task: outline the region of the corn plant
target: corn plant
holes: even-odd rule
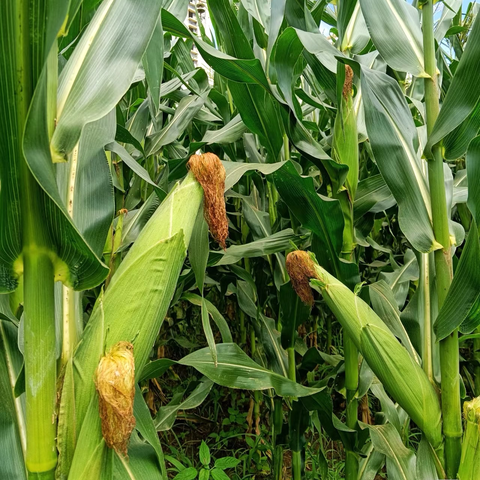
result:
[[[5,403],[2,413],[2,478],[169,478],[158,434],[172,428],[178,411],[199,407],[216,385],[253,391],[251,409],[257,436],[267,426],[272,478],[283,479],[284,450],[292,450],[292,478],[328,478],[328,464],[321,443],[314,460],[306,455],[306,439],[328,437],[343,444],[347,479],[371,478],[386,465],[388,478],[474,478],[478,451],[478,408],[473,397],[480,395],[478,312],[478,154],[478,74],[480,22],[471,4],[463,17],[461,1],[404,0],[308,1],[208,0],[213,36],[198,16],[200,37],[184,26],[188,2],[113,0],[96,1],[11,0],[0,7],[1,68],[0,265],[0,386]],[[164,319],[172,305],[198,323],[204,345],[176,361],[152,355],[159,331],[165,332]],[[196,369],[203,377],[183,401],[163,406],[153,420],[142,396],[150,382],[177,364]],[[190,54],[193,45],[213,72],[213,80],[193,64]],[[202,459],[201,476],[227,475]],[[331,400],[339,396],[345,399],[345,424]],[[462,403],[465,398],[465,434],[462,442]],[[421,442],[409,441],[421,431]]]

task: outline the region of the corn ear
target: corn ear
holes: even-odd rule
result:
[[[339,163],[346,164],[349,168],[346,180],[346,185],[352,204],[355,197],[358,182],[359,162],[358,139],[355,110],[353,104],[353,71],[350,66],[345,65],[345,79],[339,111],[335,119],[333,141],[333,157]]]
[[[458,480],[480,480],[480,396],[471,401],[464,403],[465,429],[462,448],[462,453],[458,475]]]
[[[78,441],[70,469],[66,465],[63,471],[69,471],[69,480],[86,478],[89,473],[101,469],[104,449],[100,432],[98,399],[95,395],[95,373],[100,360],[117,342],[128,342],[133,345],[135,352],[134,362],[135,378],[138,379],[149,356],[153,345],[175,291],[197,215],[204,198],[209,196],[208,183],[200,184],[193,167],[184,180],[171,191],[149,221],[113,276],[104,294],[99,296],[93,312],[73,357],[73,367],[76,427]],[[213,182],[224,180],[224,169],[219,159],[208,158],[205,164],[212,174],[208,178]],[[105,435],[105,427],[103,423],[105,442],[125,454],[126,444],[110,442]],[[223,230],[218,236],[224,242],[227,232]],[[99,388],[99,377],[97,372],[96,383]],[[215,214],[215,210],[210,208],[209,214]],[[220,202],[223,198],[216,198],[216,203]],[[226,216],[224,206],[221,215]],[[212,204],[207,199],[204,204]]]
[[[442,446],[441,413],[438,395],[425,373],[408,352],[390,332],[373,325],[368,324],[362,328],[360,349],[367,362],[384,386],[387,391],[409,415],[414,422],[419,426],[433,447],[437,450],[441,450]]]
[[[338,280],[315,262],[313,257],[303,252],[292,252],[289,257],[294,253],[297,259],[306,264],[295,269],[297,273],[301,271],[314,272],[315,276],[310,281],[310,285],[323,295],[325,301],[343,327],[344,331],[348,334],[388,392],[422,430],[433,447],[441,457],[442,453],[441,413],[438,395],[421,368],[378,316],[364,301]],[[290,261],[289,275],[292,270]],[[295,274],[290,278],[295,281]]]

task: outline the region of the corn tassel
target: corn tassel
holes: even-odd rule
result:
[[[303,295],[305,288],[304,281],[299,291],[294,283],[300,272],[308,272],[311,286],[323,295],[324,300],[355,344],[388,392],[422,430],[442,460],[441,412],[438,396],[422,369],[399,342],[384,323],[367,304],[333,276],[317,264],[308,253],[296,251],[289,254],[290,259],[289,264],[302,264],[296,267],[298,273],[292,272],[291,266],[289,272],[294,288]],[[316,275],[310,276],[313,270]]]

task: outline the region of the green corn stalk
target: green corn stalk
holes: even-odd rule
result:
[[[476,480],[480,479],[480,397],[464,403],[465,429],[463,440],[462,451],[458,476],[458,480]]]
[[[460,460],[462,431],[461,416],[459,363],[458,330],[456,330],[440,342],[440,354],[443,426],[445,437],[445,466],[448,477],[455,479]],[[445,189],[444,182],[443,159],[440,145],[435,145],[432,149],[428,163],[428,174],[435,239],[443,247],[434,252],[439,311],[443,305],[452,281],[453,274],[452,261],[450,251],[450,239]],[[423,34],[425,69],[429,76],[425,81],[426,124],[428,136],[430,136],[439,112],[439,107],[437,83],[437,70],[435,50],[433,11],[433,0],[422,1]]]
[[[409,415],[424,433],[441,460],[443,456],[442,432],[440,403],[436,392],[422,369],[399,342],[384,323],[370,307],[358,296],[312,260],[315,276],[310,281],[310,286],[322,294],[325,301],[376,375],[389,393]]]

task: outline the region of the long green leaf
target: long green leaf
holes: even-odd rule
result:
[[[209,264],[222,265],[228,265],[236,263],[243,258],[249,258],[262,256],[280,252],[287,250],[291,245],[291,241],[297,238],[292,229],[285,229],[269,236],[243,245],[233,245],[227,248],[226,252],[211,252],[209,262]]]
[[[148,142],[146,146],[146,151],[147,155],[151,155],[157,153],[162,147],[171,143],[176,140],[179,136],[183,134],[187,126],[202,107],[205,101],[205,98],[200,96],[191,95],[183,98],[179,103],[171,120],[159,131],[148,137]]]
[[[66,65],[62,71],[59,82],[57,112],[57,126],[51,142],[54,161],[62,161],[65,156],[72,151],[80,136],[81,131],[85,124],[103,117],[114,108],[119,99],[123,96],[129,87],[156,26],[160,11],[160,0],[105,0],[100,6]]]
[[[21,398],[15,398],[14,391],[14,385],[22,365],[22,357],[17,347],[17,336],[18,330],[12,323],[0,319],[0,395],[2,399],[2,407],[0,411],[0,429],[2,433],[0,437],[1,459],[0,474],[6,480],[26,480],[27,476],[24,456],[26,448],[26,443],[24,417],[24,406]]]
[[[417,155],[418,143],[417,132],[408,106],[398,83],[384,73],[362,67],[361,81],[365,110],[365,119],[368,133],[375,159],[382,175],[399,206],[399,222],[403,232],[414,247],[419,251],[426,253],[436,248],[437,244],[434,237],[430,209],[430,196],[421,167],[421,160]]]
[[[427,150],[442,140],[448,134],[464,122],[476,107],[480,99],[480,86],[478,82],[472,81],[476,77],[480,60],[480,20],[477,16],[471,31],[469,37],[464,53],[463,53],[437,119],[427,145]],[[467,133],[469,137],[464,143],[465,151],[469,142],[476,134],[471,129],[467,129],[462,132]]]
[[[204,299],[208,311],[220,332],[222,339],[223,343],[231,343],[233,342],[231,333],[228,324],[224,318],[215,306],[208,299]],[[194,305],[201,306],[202,304],[202,297],[192,293],[188,292],[183,294],[182,298],[188,301]]]
[[[180,402],[174,405],[169,404],[160,408],[154,420],[155,427],[157,431],[165,431],[171,429],[176,419],[177,412],[180,410],[186,410],[198,407],[208,396],[213,385],[212,381],[208,379],[204,379],[183,402]]]
[[[221,75],[233,81],[238,82],[261,85],[264,90],[269,91],[269,86],[262,68],[260,62],[251,55],[239,55],[224,53],[214,48],[194,35],[177,19],[166,10],[162,10],[162,19],[164,30],[180,37],[192,39],[205,61]]]
[[[387,460],[387,470],[389,477],[397,479],[408,480],[416,480],[416,460],[413,452],[404,446],[400,435],[393,425],[389,424],[384,425],[367,426],[370,432],[372,442],[376,450],[386,456]]]
[[[225,191],[226,191],[233,187],[241,178],[247,172],[256,170],[266,175],[268,175],[274,172],[283,166],[283,164],[279,162],[275,164],[248,163],[236,162],[228,162],[224,161],[222,163],[226,171]]]
[[[418,10],[403,0],[359,0],[367,26],[374,44],[384,59],[393,69],[423,77],[427,75],[424,69],[422,33],[420,26]]]
[[[148,407],[142,394],[139,386],[137,385],[136,387],[134,403],[134,414],[136,422],[136,429],[142,436],[154,449],[159,463],[162,476],[162,480],[167,480],[168,476],[167,475],[163,452],[155,426]]]
[[[217,367],[213,363],[209,348],[201,349],[181,359],[178,363],[183,365],[192,366],[217,384],[231,388],[238,388],[252,390],[262,390],[274,388],[278,395],[301,397],[311,395],[320,391],[321,389],[305,387],[262,367],[247,356],[237,344],[222,343],[217,345]]]
[[[339,201],[316,194],[312,178],[300,176],[291,162],[287,162],[282,168],[273,174],[275,184],[282,198],[292,211],[295,216],[303,225],[314,233],[317,242],[315,252],[319,261],[326,269],[340,277],[346,282],[354,285],[356,281],[356,269],[353,265],[339,259],[342,246],[343,226],[343,217]]]
[[[356,219],[359,218],[369,211],[376,213],[380,211],[386,210],[396,204],[396,202],[391,193],[385,181],[381,175],[372,175],[360,181],[357,190],[354,203],[354,215]]]
[[[219,144],[227,144],[232,143],[238,140],[243,134],[247,130],[245,125],[242,121],[240,115],[236,115],[232,120],[223,127],[217,130],[207,130],[204,136],[201,141],[210,144],[216,143]]]
[[[281,334],[281,341],[284,349],[293,348],[295,344],[296,336],[298,327],[307,320],[310,314],[310,308],[302,302],[300,298],[294,291],[290,282],[288,282],[281,286],[279,294],[281,311],[281,321],[282,325]]]
[[[444,303],[434,324],[434,330],[438,340],[442,340],[452,333],[455,329],[459,327],[463,333],[471,333],[480,323],[480,272],[478,268],[480,260],[480,242],[475,220],[474,221],[455,272],[455,275]]]

